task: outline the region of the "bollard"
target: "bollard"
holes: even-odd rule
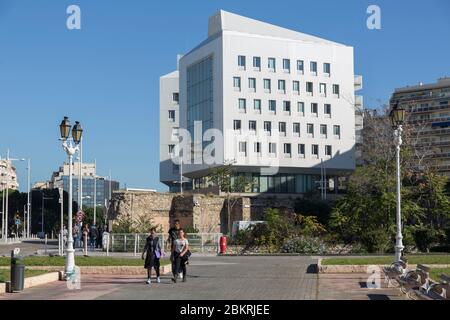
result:
[[[47,234],[45,234],[45,254],[47,254]]]
[[[136,256],[137,248],[137,236],[135,233],[135,237],[134,250],[134,256]]]

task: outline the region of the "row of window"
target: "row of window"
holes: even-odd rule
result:
[[[314,124],[308,123],[306,126],[306,132],[309,137],[314,137],[315,133],[315,128]],[[278,132],[285,135],[287,131],[287,127],[286,122],[278,122]],[[257,131],[257,121],[253,120],[248,120],[248,130],[255,132]],[[300,136],[301,128],[300,123],[294,122],[292,129],[293,134]],[[233,120],[233,129],[236,131],[242,131],[242,120]],[[271,134],[272,130],[272,121],[264,121],[264,132]],[[325,124],[320,124],[320,135],[326,137],[328,136],[328,126]],[[333,125],[333,135],[339,139],[341,135],[341,130],[340,125]]]
[[[269,111],[275,113],[277,112],[277,100],[267,100],[267,106]],[[247,108],[247,99],[239,98],[238,101],[238,109],[242,112],[246,112]],[[253,99],[253,109],[257,111],[261,111],[262,104],[262,100],[258,99]],[[297,112],[304,116],[305,113],[305,102],[297,102]],[[331,117],[331,104],[323,104],[323,114]],[[291,101],[283,101],[283,111],[290,113],[292,110],[291,105]],[[311,103],[311,114],[318,116],[319,103]]]
[[[272,72],[276,72],[277,68],[277,63],[276,58],[270,56],[267,60],[267,67],[268,71]],[[282,61],[282,68],[283,72],[287,73],[291,73],[291,59],[284,58]],[[245,71],[247,67],[246,56],[242,55],[238,55],[238,68]],[[257,71],[261,71],[261,57],[257,56],[253,56],[253,70]],[[309,66],[309,70],[312,75],[317,75],[318,71],[318,61],[310,61]],[[297,72],[303,74],[305,71],[305,60],[296,60],[296,68]],[[331,75],[331,64],[326,62],[322,63],[322,71],[324,75],[329,76]]]
[[[263,86],[264,92],[268,93],[272,92],[272,79],[263,79]],[[248,80],[248,87],[250,92],[256,92],[257,87],[256,78],[251,78],[251,76]],[[242,87],[241,81],[241,77],[235,76],[233,79],[233,86],[236,91],[241,91]],[[309,95],[314,95],[314,82],[305,82],[305,92]],[[286,80],[278,80],[278,93],[286,93]],[[319,95],[326,97],[327,95],[327,87],[328,87],[326,83],[319,83]],[[300,94],[300,81],[294,80],[292,83],[292,89],[293,93]],[[340,86],[337,84],[332,84],[332,93],[338,97],[339,97],[340,93]]]
[[[247,156],[248,152],[247,147],[247,142],[241,141],[238,146],[240,155]],[[288,143],[283,143],[283,154],[286,156],[292,156],[292,144]],[[277,152],[277,143],[268,143],[268,154],[276,156]],[[253,152],[257,154],[263,154],[262,147],[262,142],[255,142],[253,148]],[[297,144],[297,154],[302,157],[305,157],[305,144]],[[319,156],[319,145],[315,144],[311,144],[311,155],[317,157]],[[323,151],[325,156],[332,156],[332,145],[325,145]]]

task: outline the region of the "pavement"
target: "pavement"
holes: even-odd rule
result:
[[[59,281],[29,289],[21,293],[0,295],[0,299],[25,300],[176,300],[284,300],[349,299],[365,300],[372,299],[396,299],[400,298],[398,290],[393,288],[369,289],[364,286],[368,275],[347,275],[319,274],[314,273],[314,266],[318,261],[312,257],[289,256],[265,257],[261,256],[239,257],[219,257],[195,256],[194,254],[188,267],[188,277],[186,283],[173,284],[169,276],[162,276],[161,284],[145,285],[145,277],[139,276],[93,275],[82,275],[80,290],[68,290],[65,282]]]
[[[11,251],[16,248],[20,248],[20,255],[34,255],[39,250],[54,250],[58,251],[58,240],[48,240],[46,245],[45,240],[35,239],[32,240],[23,240],[22,242],[13,244],[4,244],[0,246],[0,256],[5,256],[10,257]]]

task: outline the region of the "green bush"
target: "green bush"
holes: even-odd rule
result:
[[[319,238],[315,237],[299,236],[301,237],[296,237],[285,241],[281,251],[284,253],[313,254],[327,254],[327,246],[325,242]]]
[[[420,226],[415,228],[413,232],[414,239],[418,249],[421,251],[425,252],[429,252],[430,248],[439,243],[439,241],[443,234],[441,230],[437,230],[430,227]]]
[[[373,230],[367,230],[361,234],[361,243],[365,248],[368,252],[375,253],[384,253],[392,250],[392,246],[393,242],[389,232],[385,230],[379,229]]]

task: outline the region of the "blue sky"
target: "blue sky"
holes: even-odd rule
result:
[[[13,157],[31,157],[33,162],[32,182],[47,180],[66,158],[58,140],[58,125],[64,115],[82,122],[85,130],[84,159],[90,161],[97,159],[99,175],[107,175],[111,169],[113,177],[129,187],[165,189],[159,182],[159,77],[176,68],[176,54],[186,52],[206,38],[208,17],[221,9],[353,46],[355,50],[355,73],[364,75],[364,97],[366,106],[374,107],[388,100],[394,88],[420,82],[431,82],[450,73],[450,0],[411,1],[357,0],[273,1],[251,0],[168,0],[164,1],[138,0],[0,0],[0,155],[5,158],[8,147]],[[66,8],[72,4],[80,5],[82,13],[82,30],[72,32],[66,28]],[[382,30],[370,30],[366,28],[367,8],[371,3],[380,6],[382,15]],[[25,163],[17,164],[21,189],[25,189],[26,177]]]

